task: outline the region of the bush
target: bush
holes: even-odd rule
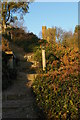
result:
[[[36,95],[36,99],[39,106],[46,114],[49,120],[50,119],[65,119],[78,120],[79,118],[79,105],[80,101],[79,92],[79,56],[79,51],[78,47],[75,46],[74,49],[72,46],[71,48],[67,47],[63,47],[63,45],[59,44],[52,45],[48,44],[46,44],[46,49],[45,47],[46,53],[46,58],[47,68],[47,72],[46,74],[41,74],[41,71],[40,72],[41,75],[38,75],[36,79],[34,80],[33,87],[33,91],[34,91]],[[37,59],[40,63],[41,61],[41,54],[39,57],[39,54],[41,50],[39,48],[37,52],[36,50],[37,56],[36,54]]]
[[[55,118],[61,119],[59,118],[66,119],[68,118],[71,117],[71,119],[75,119],[78,120],[79,115],[78,111],[79,113],[78,105],[80,101],[79,100],[79,77],[78,79],[75,75],[74,78],[74,80],[72,76],[71,75],[68,79],[67,77],[64,81],[62,81],[58,79],[62,76],[57,75],[57,78],[55,79],[54,80],[52,75],[47,75],[45,76],[38,76],[36,79],[34,84],[33,85],[33,89],[36,95],[37,101],[37,102],[39,106],[47,115],[49,119],[52,118],[57,119]],[[68,116],[69,115],[69,117]]]

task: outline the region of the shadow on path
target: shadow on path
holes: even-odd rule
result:
[[[34,120],[39,119],[44,119],[44,115],[43,114],[39,109],[35,101],[35,98],[33,93],[32,90],[31,86],[33,82],[34,76],[35,73],[36,75],[36,71],[33,69],[31,67],[33,63],[32,62],[28,62],[28,61],[24,59],[24,54],[25,54],[23,50],[20,48],[16,48],[18,47],[13,45],[12,48],[12,49],[16,55],[20,60],[17,67],[17,78],[18,79],[14,80],[13,86],[12,84],[8,89],[3,91],[2,98],[3,102],[2,100],[2,118],[24,118],[28,119],[26,118],[33,119],[34,117]]]

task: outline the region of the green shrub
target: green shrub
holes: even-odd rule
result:
[[[49,119],[54,118],[54,119],[58,119],[63,118],[61,119],[66,119],[68,118],[69,120],[69,117],[74,120],[74,119],[78,120],[79,116],[79,112],[78,105],[80,103],[79,96],[79,79],[78,75],[77,77],[70,74],[68,78],[66,76],[66,79],[62,80],[60,80],[61,76],[61,75],[63,72],[62,70],[59,76],[58,74],[59,74],[58,72],[56,76],[55,76],[51,74],[50,76],[50,74],[39,76],[36,78],[33,84],[33,91],[35,92],[36,96],[37,102],[39,106],[47,115]],[[54,72],[53,74],[55,74]]]

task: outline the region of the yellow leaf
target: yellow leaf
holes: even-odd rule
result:
[[[70,102],[72,106],[73,104],[72,100],[71,99]]]

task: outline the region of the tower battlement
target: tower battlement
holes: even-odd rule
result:
[[[54,28],[48,28],[48,30],[46,26],[42,26],[42,37],[43,39],[49,41],[47,42],[54,41],[55,41],[56,29]]]

